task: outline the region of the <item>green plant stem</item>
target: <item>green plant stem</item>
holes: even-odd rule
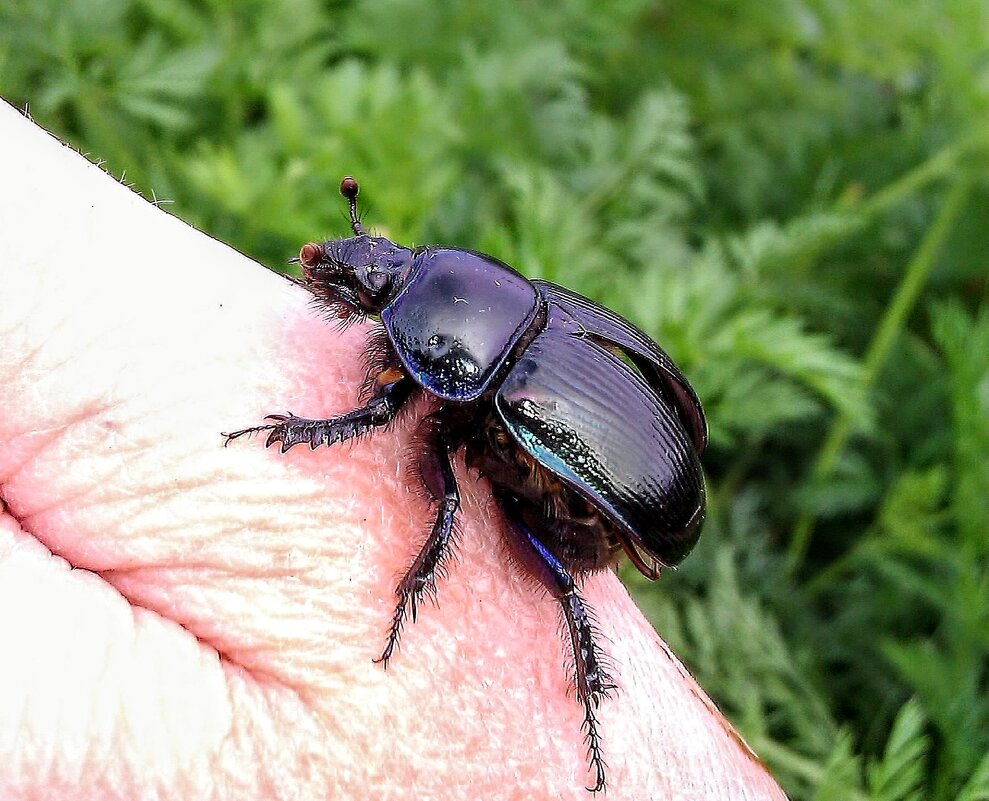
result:
[[[967,155],[980,151],[989,151],[989,135],[983,127],[979,127],[960,137],[865,200],[850,209],[867,220],[883,213],[904,199],[916,193],[926,185],[934,181],[949,175],[957,169],[958,162]]]
[[[873,386],[930,275],[940,248],[965,204],[969,190],[969,181],[960,178],[950,189],[940,211],[926,232],[895,293],[884,314],[864,357],[863,380],[867,391]],[[854,422],[849,416],[842,414],[834,422],[817,458],[811,480],[819,480],[831,474],[851,434]],[[816,518],[809,512],[805,512],[798,520],[788,550],[789,572],[794,573],[801,566],[813,533]],[[878,195],[885,197],[880,203],[883,208],[889,203],[889,191],[897,189],[893,196],[897,199],[918,186],[916,178],[904,184],[902,180]]]
[[[955,167],[958,158],[979,141],[975,137],[965,137],[942,149],[926,160],[877,192],[857,206],[854,210],[866,218],[870,219],[884,212],[902,200],[914,194],[925,185],[950,173]]]

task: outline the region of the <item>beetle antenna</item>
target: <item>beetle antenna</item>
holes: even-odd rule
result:
[[[356,179],[350,176],[345,176],[341,182],[340,189],[341,194],[348,200],[349,204],[350,222],[355,235],[366,235],[366,231],[363,226],[357,214],[357,197],[359,193],[359,185]]]

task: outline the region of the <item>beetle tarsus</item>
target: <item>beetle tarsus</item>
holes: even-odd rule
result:
[[[583,729],[588,742],[588,760],[591,768],[595,775],[595,785],[586,787],[589,792],[596,793],[603,791],[606,786],[606,764],[604,760],[600,736],[597,731],[597,722],[595,710],[601,696],[598,696],[594,704],[589,706],[585,701],[585,719]]]
[[[409,617],[415,622],[421,600],[427,595],[436,600],[436,577],[442,570],[443,561],[449,552],[455,529],[455,516],[460,506],[459,492],[450,461],[450,447],[441,428],[435,426],[428,434],[428,445],[420,461],[419,472],[424,488],[438,505],[436,520],[424,545],[396,589],[397,603],[384,650],[375,661],[386,666],[397,648],[403,627]],[[434,421],[427,417],[424,428]]]

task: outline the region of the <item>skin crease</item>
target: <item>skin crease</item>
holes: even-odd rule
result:
[[[464,501],[457,552],[439,589],[440,607],[426,604],[387,671],[375,665],[393,609],[393,585],[425,534],[431,514],[405,481],[405,453],[419,408],[376,437],[327,450],[296,449],[285,456],[244,439],[223,448],[220,432],[255,424],[268,412],[332,415],[355,407],[364,329],[337,332],[309,305],[307,293],[155,208],[6,106],[0,108],[0,295],[0,798],[271,798],[590,799],[579,706],[568,693],[556,603],[517,574],[500,543],[502,525],[485,484],[456,466]],[[622,688],[599,711],[608,761],[608,799],[771,799],[785,796],[645,621],[614,574],[589,576],[584,585]],[[340,198],[327,194],[327,220],[336,218]]]

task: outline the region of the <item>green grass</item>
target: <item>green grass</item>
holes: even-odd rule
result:
[[[989,6],[975,0],[811,0],[758,3],[723,0],[566,0],[560,3],[371,1],[362,3],[104,0],[77,3],[9,0],[0,7],[0,93],[150,197],[171,199],[173,212],[276,268],[311,238],[343,235],[346,224],[336,186],[343,173],[361,177],[369,223],[400,241],[449,243],[492,252],[530,275],[554,279],[615,307],[658,338],[694,381],[711,421],[712,443],[706,463],[712,508],[703,539],[683,568],[654,586],[623,570],[644,610],[775,771],[794,799],[989,799]]]

